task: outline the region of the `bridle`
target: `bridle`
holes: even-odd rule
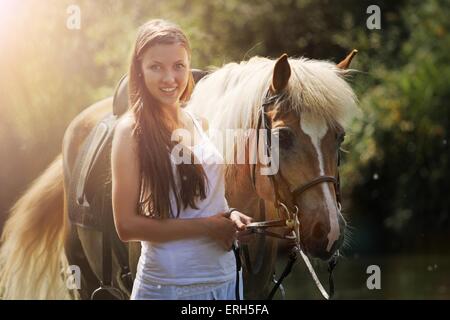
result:
[[[332,273],[337,263],[337,259],[339,255],[338,250],[329,261],[328,269],[329,275],[329,295],[325,290],[319,280],[307,256],[303,251],[301,245],[299,211],[298,207],[295,203],[296,199],[303,193],[313,187],[321,183],[333,183],[339,210],[341,209],[341,201],[339,171],[338,169],[337,177],[323,175],[315,178],[309,182],[291,191],[287,182],[279,169],[278,172],[269,176],[275,197],[274,206],[277,212],[279,219],[273,220],[267,220],[248,224],[247,228],[258,234],[263,235],[263,242],[265,236],[269,236],[287,240],[296,241],[290,252],[288,262],[279,279],[274,281],[275,284],[268,297],[269,300],[272,299],[277,290],[281,285],[283,280],[290,272],[299,255],[303,258],[319,290],[326,299],[330,299],[334,294],[334,285]],[[265,129],[267,138],[263,140],[264,146],[264,150],[269,157],[273,154],[272,150],[271,127],[268,123],[267,115],[268,107],[283,100],[285,93],[271,94],[269,89],[258,112],[258,117],[256,129],[256,147],[259,147],[260,140],[259,129]],[[262,266],[262,258],[263,254],[257,253],[257,270],[252,268],[249,255],[248,248],[244,246],[244,255],[249,271],[256,275]],[[256,191],[256,164],[251,164],[250,173],[253,187]],[[281,227],[290,230],[290,234],[287,233],[281,234],[269,231],[268,228]],[[264,200],[260,199],[260,208],[262,219],[265,219],[265,211]],[[338,166],[340,165],[340,155],[338,150]],[[259,250],[265,244],[260,243]]]

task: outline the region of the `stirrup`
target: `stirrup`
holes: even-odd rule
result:
[[[96,296],[98,296],[105,292],[106,293],[120,300],[125,300],[125,298],[122,292],[118,289],[112,286],[107,286],[101,285],[100,287],[95,290],[94,291],[91,295],[91,300],[97,300]],[[101,297],[97,299],[100,300],[112,300],[110,299],[106,299],[103,297]]]

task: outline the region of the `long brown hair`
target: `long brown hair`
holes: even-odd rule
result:
[[[197,209],[195,202],[198,197],[202,199],[206,198],[206,190],[207,178],[202,166],[194,163],[194,155],[190,153],[191,164],[182,163],[176,166],[180,185],[178,191],[171,165],[170,153],[177,142],[171,140],[171,121],[166,115],[147,90],[142,72],[142,58],[146,49],[157,44],[180,44],[185,47],[190,61],[191,51],[187,37],[178,26],[170,22],[158,19],[147,22],[139,29],[132,58],[129,74],[129,102],[136,121],[133,134],[137,142],[141,181],[140,186],[139,213],[163,218],[176,217],[172,211],[169,194],[171,189],[174,193],[177,206],[177,218],[180,213],[180,197],[185,209],[188,205]],[[194,79],[190,71],[188,83],[180,99],[183,104],[190,98],[194,85]],[[184,147],[183,152],[191,152]]]

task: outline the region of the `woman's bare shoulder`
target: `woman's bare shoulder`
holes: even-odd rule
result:
[[[134,115],[130,112],[126,112],[119,120],[115,128],[113,144],[115,143],[119,145],[121,149],[124,148],[133,148],[135,145],[135,139],[133,135],[133,131],[136,123]]]
[[[136,123],[135,117],[133,113],[129,111],[128,111],[121,116],[116,126],[116,131],[117,129],[122,130],[126,130],[128,131],[133,130],[134,127]]]

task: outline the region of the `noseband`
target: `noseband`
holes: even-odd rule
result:
[[[267,298],[271,300],[284,279],[290,272],[299,255],[301,255],[311,274],[319,290],[326,299],[332,298],[334,291],[334,285],[332,275],[333,270],[336,265],[339,252],[338,250],[329,261],[328,272],[329,270],[329,295],[325,290],[319,280],[308,258],[301,247],[299,211],[296,201],[304,192],[321,183],[333,183],[337,202],[340,211],[341,208],[341,201],[339,171],[338,169],[337,177],[323,175],[315,178],[309,182],[291,191],[287,182],[282,175],[280,170],[275,174],[270,174],[269,176],[275,197],[274,206],[277,212],[279,219],[251,223],[247,225],[247,228],[258,234],[294,241],[296,241],[289,255],[289,260],[282,274],[278,280],[274,280],[275,285]],[[264,141],[264,150],[269,159],[272,153],[271,128],[267,117],[268,107],[283,100],[284,96],[283,93],[271,95],[268,90],[264,100],[259,110],[258,119],[256,129],[256,146],[258,149],[260,141],[259,129],[265,129],[267,138]],[[256,164],[251,164],[250,173],[253,186],[256,191]],[[281,227],[287,229],[284,234],[280,234],[273,232],[267,230],[273,227]],[[244,246],[244,254],[248,264],[250,262],[248,248]],[[257,264],[261,268],[262,261],[261,254],[257,254],[261,261]],[[340,165],[340,155],[338,150],[338,166]],[[265,217],[265,211],[262,212],[263,220]],[[261,206],[264,211],[264,204]]]

